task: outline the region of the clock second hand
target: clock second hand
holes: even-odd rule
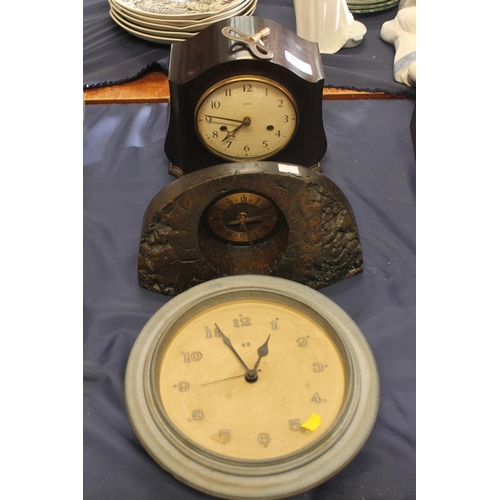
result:
[[[246,373],[244,374],[242,374],[221,379],[205,383],[200,385],[200,387],[220,382],[238,378],[245,377]],[[259,372],[263,369],[259,369],[257,371]]]

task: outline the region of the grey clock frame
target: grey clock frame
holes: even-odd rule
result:
[[[369,345],[360,329],[342,308],[322,294],[304,285],[280,278],[256,275],[222,277],[194,287],[173,298],[153,315],[139,335],[128,360],[125,378],[125,397],[127,412],[136,435],[152,458],[161,466],[187,485],[214,496],[233,499],[277,499],[297,494],[315,487],[336,474],[354,458],[369,437],[377,416],[380,397],[379,377],[375,359]],[[340,351],[346,371],[346,396],[339,416],[327,432],[307,447],[291,455],[272,460],[233,460],[210,452],[198,446],[179,432],[168,418],[161,404],[157,382],[162,355],[171,337],[180,325],[199,312],[220,303],[240,298],[253,298],[266,299],[288,305],[308,315],[322,326],[333,339]]]

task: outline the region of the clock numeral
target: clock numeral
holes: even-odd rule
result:
[[[250,84],[243,84],[243,92],[253,92],[253,86]]]
[[[223,440],[222,444],[225,444],[229,439],[231,434],[231,430],[220,430],[219,432],[219,436],[223,438]]]
[[[268,148],[269,146],[268,141],[264,141],[263,140],[262,145],[264,148]]]
[[[319,362],[315,363],[313,363],[313,372],[317,372],[316,373],[324,371],[324,366]]]
[[[239,319],[233,319],[233,324],[235,328],[249,326],[251,325],[251,321],[249,317],[242,317]]]
[[[296,419],[294,420],[289,420],[289,422],[290,430],[295,431],[299,431],[301,430],[301,426],[300,419]]]
[[[195,352],[189,353],[181,352],[181,354],[184,358],[184,362],[189,363],[187,362],[194,361],[200,361],[202,358],[202,353],[197,351],[193,351]]]
[[[298,342],[298,347],[304,347],[308,346],[307,338],[305,337],[303,337],[296,340],[297,344]]]
[[[220,102],[221,101],[211,101],[210,104],[211,108],[214,109],[219,109],[221,105]]]
[[[276,102],[278,102],[278,107],[283,107],[283,102],[285,102],[281,99],[280,99]]]
[[[202,410],[200,409],[192,411],[192,419],[196,421],[199,421],[204,419],[204,415]]]
[[[264,446],[266,448],[270,442],[270,438],[268,433],[262,433],[258,435],[258,442]]]
[[[217,130],[216,130],[212,132],[212,136],[213,138],[217,138],[219,137],[218,132]]]
[[[277,324],[277,320],[275,321],[271,321],[272,330],[277,330],[278,328]]]
[[[215,328],[212,336],[212,332],[211,329],[205,326],[204,328],[206,333],[206,338],[214,338],[221,337],[220,332],[218,328]]]
[[[276,136],[281,137],[282,134],[280,130],[278,130],[275,134]]]
[[[249,150],[251,149],[249,145],[245,145],[243,149],[245,152],[251,151]]]
[[[284,115],[284,118],[283,123],[288,123],[289,119],[289,116],[288,115]]]
[[[315,393],[311,400],[312,401],[318,403],[326,403],[326,400],[322,399],[319,395],[319,393]]]
[[[227,142],[226,150],[227,149],[229,149],[232,144],[233,143],[229,141],[230,142]]]
[[[182,381],[177,384],[177,387],[180,392],[184,392],[189,390],[190,388],[190,384],[186,381]]]
[[[232,95],[232,90],[228,88],[226,88],[225,91],[225,96],[227,97]]]
[[[242,195],[241,197],[240,195],[240,200],[242,203],[246,203],[248,202],[248,198],[247,195]]]

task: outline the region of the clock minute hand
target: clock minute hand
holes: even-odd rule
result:
[[[205,114],[204,116],[221,120],[234,122],[242,124],[244,123],[244,120],[233,119],[231,118]]]
[[[273,218],[275,216],[271,215],[260,215],[258,216],[250,217],[246,217],[245,219],[245,223],[258,222]],[[239,219],[237,220],[232,220],[226,222],[231,225],[241,224],[241,220]]]
[[[215,326],[218,330],[222,337],[224,342],[231,350],[232,351],[243,366],[248,373],[249,369],[244,362],[232,345],[231,341],[219,328],[216,323]]]

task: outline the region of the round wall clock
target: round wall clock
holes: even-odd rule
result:
[[[152,200],[144,214],[138,262],[139,283],[143,288],[169,295],[175,295],[202,282],[229,275],[254,274],[277,276],[302,283],[313,288],[319,288],[352,276],[362,271],[362,256],[360,240],[352,208],[341,190],[325,176],[308,168],[296,165],[265,161],[250,163],[228,163],[206,168],[183,176],[162,189]]]
[[[322,62],[317,44],[297,37],[293,32],[271,20],[250,16],[236,16],[211,25],[183,43],[172,45],[168,71],[170,94],[165,152],[170,161],[170,172],[177,176],[221,163],[221,159],[232,161],[246,161],[267,160],[291,162],[321,171],[320,161],[326,151],[327,143],[322,121],[322,96],[324,77]]]
[[[172,299],[157,312],[143,328],[130,354],[125,377],[125,399],[130,421],[140,441],[155,461],[180,480],[192,487],[214,496],[233,499],[273,499],[294,495],[312,488],[336,474],[358,453],[369,436],[377,415],[379,403],[379,382],[376,364],[369,346],[361,331],[344,311],[321,293],[297,283],[273,277],[248,275],[222,278],[197,286]]]

